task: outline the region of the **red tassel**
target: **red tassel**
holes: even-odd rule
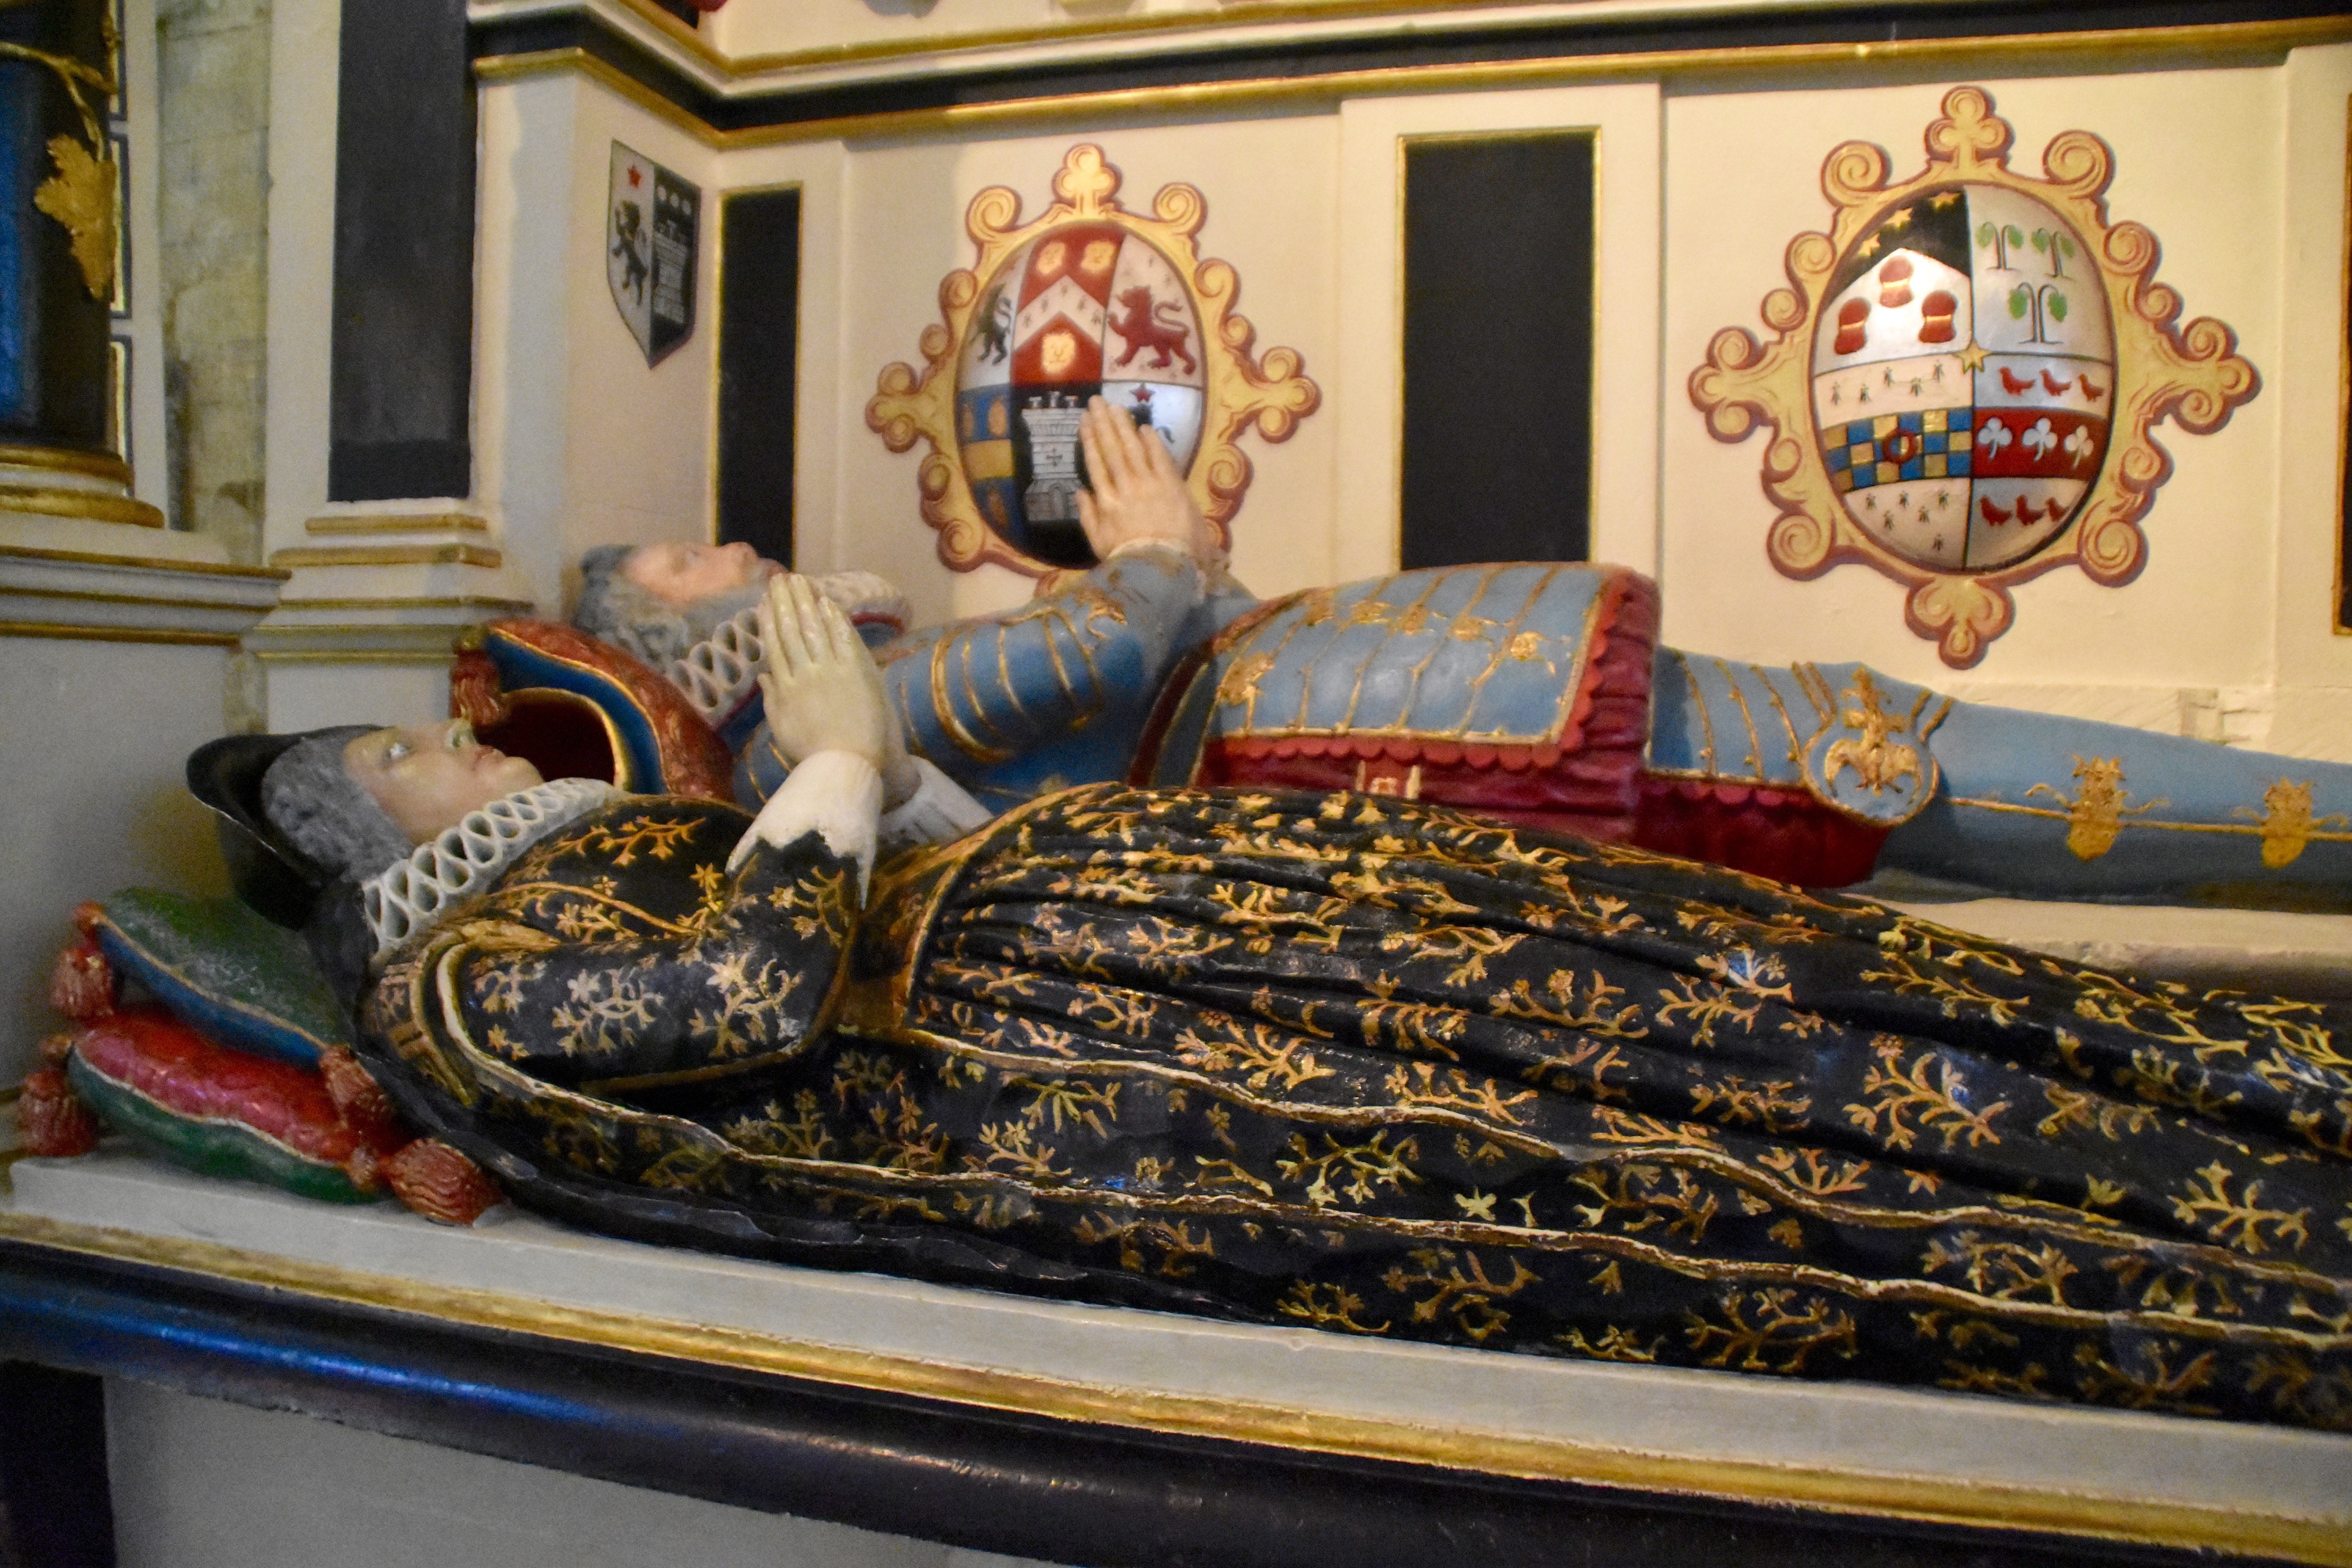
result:
[[[478,647],[459,650],[449,674],[450,716],[465,719],[478,730],[493,728],[508,718],[510,706],[502,690],[500,674],[489,657]]]
[[[72,1157],[89,1153],[97,1144],[100,1129],[96,1116],[74,1094],[61,1069],[44,1066],[26,1076],[16,1109],[24,1146],[29,1154],[40,1157]]]
[[[76,1021],[89,1021],[115,1011],[116,986],[111,967],[93,938],[85,935],[61,950],[51,972],[48,1001],[53,1009]]]
[[[501,1193],[477,1164],[455,1148],[436,1139],[418,1139],[383,1161],[383,1171],[395,1197],[410,1209],[437,1223],[467,1227],[504,1200]]]
[[[407,1142],[409,1137],[388,1097],[364,1066],[347,1047],[332,1046],[321,1051],[318,1066],[328,1095],[343,1123],[380,1153],[388,1153]]]
[[[362,1141],[343,1161],[341,1168],[354,1188],[363,1193],[378,1191],[384,1184],[383,1159],[371,1145]]]

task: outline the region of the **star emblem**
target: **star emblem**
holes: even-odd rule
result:
[[[1987,360],[1987,353],[1972,340],[1957,356],[1962,367],[1973,374],[1981,371]]]

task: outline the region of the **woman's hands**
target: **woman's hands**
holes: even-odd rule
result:
[[[786,573],[770,579],[757,613],[766,657],[761,675],[770,731],[780,752],[793,765],[822,750],[840,750],[861,756],[879,771],[891,756],[893,737],[879,673],[846,616],[801,575]]]
[[[886,804],[894,806],[915,793],[921,780],[907,757],[898,725],[891,716],[877,666],[845,612],[802,575],[782,572],[770,580],[757,612],[765,656],[761,676],[770,732],[777,749],[793,767],[819,750],[835,749],[860,755],[877,768],[885,784]]]
[[[1078,493],[1080,524],[1097,559],[1106,559],[1120,546],[1139,541],[1163,542],[1189,554],[1204,571],[1213,572],[1225,564],[1216,533],[1193,503],[1164,440],[1143,429],[1098,395],[1092,399],[1081,420],[1079,434],[1092,489]]]

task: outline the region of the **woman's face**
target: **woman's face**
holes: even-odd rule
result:
[[[748,542],[723,545],[666,541],[637,547],[622,566],[623,576],[675,608],[684,610],[699,601],[756,584],[781,569],[761,558]]]
[[[424,843],[457,823],[469,813],[507,794],[541,783],[541,776],[530,762],[478,744],[468,722],[457,718],[444,723],[391,727],[354,737],[342,750],[343,765],[412,843]]]

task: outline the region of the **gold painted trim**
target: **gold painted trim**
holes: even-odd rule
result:
[[[241,639],[236,632],[175,629],[8,621],[0,621],[0,637],[15,637],[143,643],[189,644],[236,647]]]
[[[257,615],[266,613],[269,606],[212,599],[20,586],[0,583],[0,600],[15,598],[174,608]]]
[[[574,47],[478,58],[472,65],[476,79],[482,85],[497,85],[552,74],[574,71],[697,139],[704,146],[716,149],[751,144],[737,140],[743,132],[719,132],[709,123],[584,49]],[[822,136],[772,139],[775,141],[824,140]]]
[[[0,465],[16,465],[88,475],[130,486],[132,481],[132,469],[116,454],[0,443]]]
[[[271,566],[292,568],[356,565],[456,564],[496,568],[502,564],[502,552],[496,548],[465,543],[407,544],[285,547],[271,553]]]
[[[2331,631],[2336,636],[2352,636],[2352,624],[2347,624],[2346,531],[2352,527],[2352,97],[2347,97],[2347,122],[2344,228],[2337,301],[2344,314],[2339,322],[2339,334],[2345,345],[2339,359],[2338,410],[2334,593],[2330,606]]]
[[[0,486],[0,512],[21,512],[51,517],[72,517],[161,529],[166,526],[163,512],[152,505],[131,497],[114,497],[82,491],[24,486]]]
[[[142,557],[0,544],[0,559],[16,559],[215,576],[229,576],[279,582],[287,580],[292,573],[283,569],[178,560],[167,558]]]
[[[2089,1497],[2047,1489],[1672,1456],[1596,1444],[1441,1430],[1398,1421],[1330,1415],[1246,1401],[1169,1394],[951,1364],[599,1309],[561,1306],[500,1291],[427,1283],[221,1246],[0,1211],[0,1237],[55,1251],[109,1259],[441,1322],[1052,1419],[1521,1478],[1991,1530],[2047,1531],[2148,1545],[2236,1552],[2352,1568],[2352,1535],[2344,1520],[2272,1516],[2165,1501]]]
[[[1459,66],[1382,67],[1305,78],[1271,77],[1100,91],[866,114],[722,131],[576,47],[483,57],[473,62],[478,81],[498,84],[562,71],[578,71],[719,150],[841,139],[982,131],[1135,115],[1207,114],[1275,105],[1290,106],[1387,93],[1429,93],[1559,85],[1596,80],[1656,80],[1698,74],[1795,73],[1875,66],[1890,73],[1961,65],[1979,73],[1999,63],[2032,68],[2037,75],[2059,68],[2115,70],[2121,57],[2178,57],[2200,67],[2245,63],[2248,57],[2282,57],[2294,48],[2352,40],[2352,17],[2326,16],[2285,21],[2113,29],[2051,34],[1656,51],[1486,62]]]
[[[314,536],[343,536],[384,533],[449,531],[488,533],[488,520],[477,515],[455,511],[418,514],[323,515],[305,520],[305,533]]]
[[[311,650],[245,646],[244,651],[266,664],[404,664],[439,665],[450,664],[457,653],[454,644],[445,651],[391,648],[377,650],[324,649]]]
[[[312,611],[380,609],[477,609],[527,614],[537,610],[533,601],[483,595],[382,597],[354,597],[281,598],[278,603],[278,609]]]
[[[647,0],[619,1],[679,43],[701,63],[738,83],[750,77],[818,67],[850,65],[916,55],[939,57],[1035,44],[1078,43],[1139,34],[1234,29],[1263,24],[1358,21],[1403,11],[1424,12],[1435,9],[1485,10],[1497,27],[1513,27],[1541,20],[1496,7],[1483,0],[1360,0],[1339,5],[1312,0],[1255,0],[1243,10],[1228,0],[1218,10],[1150,13],[1095,18],[1055,26],[1000,28],[956,34],[729,57]],[[1937,39],[1856,45],[1801,46],[1877,56],[1895,47],[1959,42]],[[2190,33],[2220,27],[2284,27],[2302,23],[2208,24],[2194,27],[2114,29],[2114,33]],[[1296,48],[1311,49],[1322,43],[1356,43],[1357,35],[1339,34],[1328,39],[1310,37],[1285,40]],[[1429,35],[1435,42],[1475,39],[1481,29],[1475,26]],[[2019,53],[2039,53],[2031,36],[1993,39],[2019,44]],[[1734,46],[1680,54],[1747,54]],[[1128,57],[1088,64],[1134,63]],[[1211,47],[1244,41],[1219,39]],[[2060,34],[2043,37],[2069,39],[2078,35]]]

